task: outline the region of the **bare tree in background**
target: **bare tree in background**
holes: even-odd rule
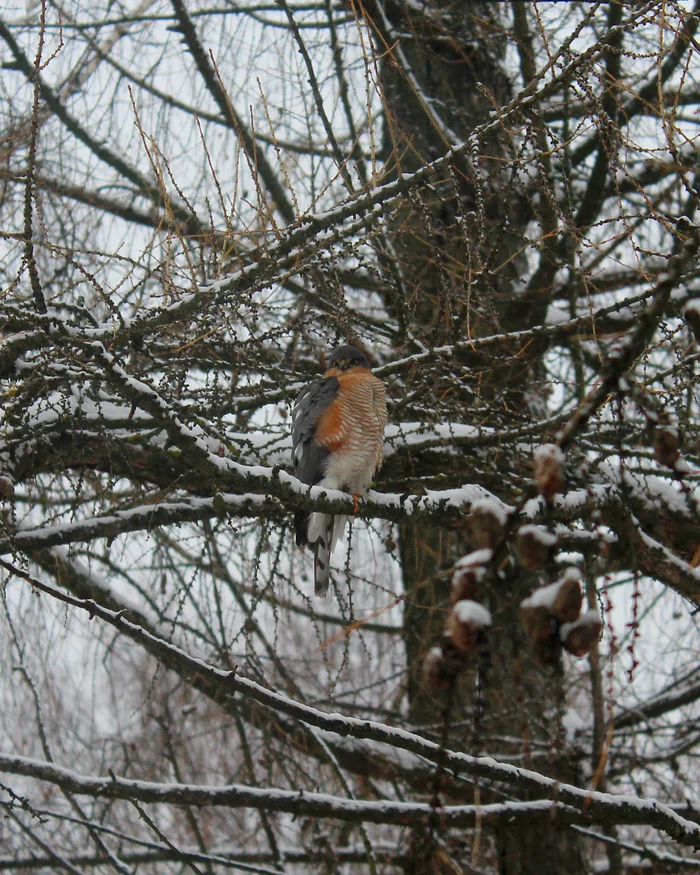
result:
[[[0,709],[0,871],[351,873],[664,873],[698,868],[698,751],[700,544],[697,490],[700,438],[696,369],[700,323],[698,280],[698,9],[689,2],[505,3],[446,0],[298,0],[68,4],[45,1],[0,16],[1,392],[0,461],[2,605]],[[366,351],[389,393],[390,421],[381,478],[355,515],[351,497],[303,486],[290,475],[289,409],[301,387],[322,372],[328,349],[349,341]],[[298,509],[353,514],[346,552],[336,552],[331,600],[313,599],[310,557],[294,548],[290,520]]]

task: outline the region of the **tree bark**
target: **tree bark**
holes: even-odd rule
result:
[[[480,668],[474,663],[461,677],[446,718],[445,700],[423,682],[422,669],[427,649],[438,644],[444,629],[450,591],[450,565],[474,548],[465,528],[451,530],[405,525],[400,530],[400,554],[405,593],[404,640],[409,673],[408,695],[411,724],[439,736],[444,719],[463,728],[443,727],[450,744],[477,753],[484,747],[503,750],[504,745],[532,762],[533,750],[539,751],[537,767],[553,776],[575,780],[561,737],[561,682],[556,669],[536,664],[519,622],[519,603],[536,584],[531,574],[495,572],[482,598],[494,615],[488,655]],[[540,318],[548,289],[541,289],[537,308],[524,303],[518,277],[522,261],[522,234],[531,215],[527,192],[500,171],[511,145],[503,131],[474,146],[471,157],[433,181],[392,215],[390,228],[408,298],[397,304],[408,308],[421,340],[427,346],[452,343],[481,335],[529,327]],[[401,3],[384,3],[385,17],[370,3],[364,4],[386,46],[394,46],[381,65],[388,159],[394,173],[410,172],[441,155],[455,142],[468,139],[475,127],[508,98],[512,90],[502,67],[506,6],[490,2],[460,4],[434,0],[418,12]],[[505,875],[582,873],[586,871],[576,834],[535,825],[526,831],[499,830],[481,841],[482,853]],[[482,424],[502,428],[504,409],[516,412],[537,402],[538,369],[542,348],[533,343],[513,368],[512,348],[493,358],[465,352],[458,362],[479,374],[479,385],[464,387],[494,415]],[[441,871],[438,854],[423,839],[414,844],[413,871]],[[465,398],[455,404],[454,421],[471,422]],[[499,465],[495,447],[486,465]],[[483,802],[497,799],[489,793],[481,793]],[[512,501],[505,484],[500,497]],[[521,736],[520,751],[511,739]],[[471,855],[472,864],[478,865],[479,854]]]

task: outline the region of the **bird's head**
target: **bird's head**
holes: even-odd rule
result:
[[[342,345],[334,350],[329,358],[326,376],[336,376],[356,368],[369,369],[369,363],[365,355],[358,348],[348,345]]]

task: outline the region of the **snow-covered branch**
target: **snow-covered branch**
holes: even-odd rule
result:
[[[378,823],[405,825],[427,823],[433,812],[432,805],[424,803],[355,800],[301,790],[289,791],[232,784],[221,787],[198,785],[156,783],[125,778],[112,774],[108,777],[85,776],[53,764],[16,756],[0,754],[0,771],[32,778],[58,786],[71,793],[99,798],[120,799],[157,804],[239,807],[317,817],[327,817],[349,822]],[[577,790],[576,808],[563,800],[571,795],[568,788],[551,781],[551,789],[558,799],[541,799],[528,802],[509,802],[481,805],[442,805],[439,810],[440,819],[450,827],[473,827],[478,820],[485,824],[502,821],[513,827],[544,820],[551,823],[591,823],[648,825],[668,834],[679,843],[700,849],[700,826],[682,817],[656,801]]]

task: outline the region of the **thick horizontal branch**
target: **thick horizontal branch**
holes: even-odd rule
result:
[[[598,338],[607,331],[618,331],[628,325],[636,324],[636,312],[629,310],[633,305],[644,301],[655,293],[650,289],[639,294],[561,322],[543,324],[527,329],[473,338],[453,344],[437,347],[425,352],[418,353],[393,361],[373,370],[377,376],[383,377],[406,372],[419,365],[433,363],[436,359],[446,361],[458,360],[468,353],[487,351],[492,347],[500,349],[516,349],[529,343],[534,339],[546,339],[551,343],[564,342],[574,337],[578,340]],[[624,321],[614,316],[625,313]]]
[[[272,854],[250,851],[240,851],[214,850],[209,853],[191,849],[175,849],[162,845],[152,845],[152,850],[120,852],[119,859],[125,864],[135,867],[164,863],[202,863],[237,872],[248,871],[273,875],[279,875],[279,869],[259,868],[264,864],[275,865],[276,859]],[[56,864],[55,858],[47,856],[18,856],[0,856],[0,871],[25,872],[47,869],[55,872]],[[288,865],[318,867],[325,859],[323,850],[316,854],[298,849],[287,849],[284,853],[284,862]],[[340,865],[367,863],[367,851],[339,848],[333,850],[333,860]],[[395,866],[406,866],[409,862],[409,855],[373,847],[373,854],[377,863]],[[109,860],[104,856],[84,854],[79,856],[63,855],[71,865],[83,868],[100,868],[109,864]]]
[[[356,800],[300,790],[265,789],[235,784],[220,786],[156,783],[125,778],[112,774],[108,777],[86,776],[50,763],[0,754],[0,771],[32,778],[49,783],[71,793],[96,798],[120,799],[152,804],[211,806],[254,809],[320,818],[331,818],[345,822],[405,825],[427,824],[434,813],[433,806],[425,803]],[[438,811],[441,824],[447,827],[471,828],[478,822],[485,824],[507,823],[510,829],[529,824],[547,822],[554,826],[575,823],[596,823],[636,825],[649,825],[669,833],[680,843],[700,848],[700,827],[656,802],[625,797],[608,797],[616,803],[608,805],[604,811],[598,805],[578,810],[560,801],[542,799],[526,802],[508,802],[485,805],[465,805],[441,806]]]
[[[88,542],[98,538],[114,538],[125,533],[137,531],[148,531],[160,526],[194,523],[225,516],[278,519],[288,513],[274,497],[250,494],[236,495],[218,495],[211,499],[184,499],[160,504],[148,505],[71,523],[45,526],[32,529],[18,530],[11,535],[0,539],[0,555],[5,555],[17,550],[31,552],[36,550],[74,543]]]
[[[615,729],[619,730],[635,726],[641,723],[645,723],[656,718],[667,714],[700,699],[700,688],[699,669],[694,669],[686,678],[674,681],[653,698],[642,703],[636,707],[627,709],[614,718]]]
[[[73,522],[17,530],[0,538],[0,556],[20,551],[30,554],[47,548],[114,537],[130,532],[151,530],[156,527],[230,518],[253,519],[260,518],[281,523],[295,510],[317,511],[367,520],[374,519],[397,523],[413,521],[447,524],[461,524],[475,501],[486,498],[499,503],[507,515],[514,510],[482,486],[471,483],[455,489],[428,491],[423,495],[369,492],[355,514],[353,498],[344,492],[303,484],[287,472],[274,468],[237,466],[241,487],[259,488],[259,492],[216,492],[212,498],[181,497]],[[646,494],[628,482],[624,500],[617,484],[596,484],[557,496],[554,505],[557,522],[566,525],[589,517],[594,512],[601,514],[601,520],[622,535],[628,534],[626,521],[631,507],[651,525],[662,509],[674,522],[672,530],[681,542],[691,537],[696,525],[693,514],[686,508],[665,506],[662,498],[647,485]],[[700,604],[700,572],[666,546],[645,535],[638,525],[632,529],[636,539],[636,555],[643,572],[665,583],[696,604]],[[529,522],[541,521],[546,515],[545,503],[537,497],[524,505],[522,515]],[[624,536],[609,558],[619,565],[630,560],[621,547],[629,541]],[[200,482],[201,490],[217,488],[217,477],[212,476]]]
[[[561,783],[531,770],[500,762],[488,757],[478,757],[443,749],[439,745],[409,731],[375,722],[324,712],[291,699],[232,672],[219,669],[163,639],[140,625],[136,613],[127,608],[117,611],[104,608],[93,599],[79,599],[62,593],[54,588],[32,579],[25,573],[2,562],[4,566],[39,589],[104,620],[143,645],[167,667],[175,668],[182,677],[196,679],[199,686],[206,685],[212,698],[217,698],[216,689],[223,699],[237,693],[248,696],[264,706],[330,733],[377,743],[410,752],[433,763],[439,763],[455,775],[466,774],[525,790],[540,797],[556,797],[561,805],[575,809],[597,823],[626,823],[645,824],[661,830],[680,842],[700,849],[700,827],[655,800],[616,796]],[[138,797],[145,801],[177,801],[157,796],[156,789],[152,797]],[[467,817],[462,806],[456,806],[455,818]],[[390,820],[376,822],[403,823],[397,811]],[[342,800],[343,805],[354,805],[353,800]],[[7,762],[18,762],[17,758],[8,757]],[[193,799],[190,804],[208,804]],[[314,816],[335,816],[327,813]],[[84,792],[76,787],[72,792]],[[187,804],[184,798],[178,804]],[[286,808],[268,810],[294,810]]]
[[[653,861],[649,868],[643,864],[635,871],[654,873],[668,873],[672,872],[677,875],[686,868],[691,869],[700,869],[700,860],[687,856],[682,856],[658,850],[650,845],[634,843],[622,840],[617,836],[610,836],[598,833],[585,827],[575,826],[574,830],[585,836],[606,844],[613,845],[640,857],[645,861]],[[653,863],[659,863],[658,868],[654,867]]]
[[[204,661],[188,657],[186,651],[171,642],[173,630],[170,625],[163,629],[158,618],[140,606],[126,600],[123,595],[116,595],[109,584],[61,548],[33,552],[31,559],[59,581],[62,589],[50,586],[17,569],[12,571],[32,584],[39,591],[86,611],[91,618],[97,616],[137,643],[152,656],[192,688],[212,701],[226,713],[241,717],[257,726],[267,723],[269,735],[287,744],[292,741],[300,751],[326,762],[329,748],[343,770],[364,778],[396,780],[399,776],[411,786],[423,792],[432,785],[432,768],[422,759],[401,754],[385,746],[373,746],[327,734],[322,747],[317,742],[318,732],[312,732],[306,723],[284,715],[278,710],[273,721],[269,721],[268,705],[249,696],[241,699],[222,686],[221,680],[228,673],[215,671],[214,675],[198,670],[208,664]]]
[[[0,556],[17,550],[28,551],[103,538],[113,538],[126,532],[148,531],[158,526],[204,521],[208,519],[234,517],[280,520],[296,509],[351,516],[362,519],[381,519],[394,522],[425,520],[457,520],[464,516],[473,502],[481,498],[490,497],[497,501],[487,490],[475,485],[468,485],[459,489],[428,493],[424,496],[387,494],[371,491],[354,514],[354,499],[346,493],[317,486],[309,487],[285,472],[277,472],[277,478],[264,479],[268,494],[245,493],[241,494],[218,493],[212,498],[180,499],[117,512],[76,522],[18,530],[11,535],[0,538]],[[260,469],[275,474],[274,469]]]
[[[40,817],[49,822],[56,821],[88,829],[106,837],[112,837],[118,840],[122,848],[133,846],[141,850],[120,851],[119,858],[124,863],[135,865],[162,862],[200,862],[216,864],[224,868],[246,871],[249,865],[255,872],[268,870],[258,869],[259,864],[275,863],[279,858],[269,851],[228,844],[210,846],[205,852],[201,847],[184,846],[174,847],[146,839],[141,835],[122,831],[104,823],[86,819],[50,809],[33,806],[28,817]],[[55,869],[55,858],[35,855],[21,858],[19,854],[0,856],[0,871],[33,870],[44,868]],[[317,864],[324,859],[324,850],[320,849],[316,852],[302,848],[285,848],[284,859],[287,864]],[[364,863],[368,857],[365,848],[348,846],[343,848],[334,848],[333,855],[335,861],[343,863]],[[401,865],[409,859],[392,847],[375,844],[372,849],[377,862]],[[104,866],[107,861],[104,855],[84,855],[68,857],[70,864],[86,867]],[[0,800],[0,810],[17,812],[17,801],[4,802]],[[270,875],[278,875],[279,869],[270,870]]]
[[[0,754],[0,772],[34,778],[49,783],[71,793],[97,798],[122,799],[154,804],[217,806],[232,808],[246,808],[354,822],[401,825],[427,824],[433,812],[432,805],[424,803],[355,800],[301,790],[289,791],[272,788],[266,789],[235,784],[220,787],[207,785],[163,784],[134,780],[112,775],[106,778],[82,775],[54,764]],[[571,823],[593,822],[591,818],[562,803],[547,799],[530,802],[510,802],[480,806],[470,805],[444,806],[439,809],[440,822],[448,827],[473,827],[479,818],[483,824],[504,821],[511,825],[548,821]]]
[[[643,572],[663,581],[694,604],[700,607],[700,570],[676,555],[667,547],[647,534],[643,529],[638,520],[633,517],[630,535],[638,554],[640,565]]]

